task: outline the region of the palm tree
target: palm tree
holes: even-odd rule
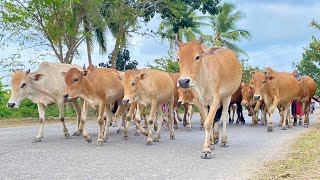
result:
[[[320,30],[320,24],[318,22],[313,19],[310,24],[312,24],[310,25],[314,27],[319,30]]]
[[[224,3],[220,8],[220,10],[218,14],[213,16],[209,16],[210,22],[210,26],[213,28],[214,32],[213,38],[206,36],[205,39],[210,39],[213,44],[217,46],[221,46],[226,47],[231,49],[238,55],[242,54],[247,55],[247,53],[242,49],[235,44],[235,42],[237,42],[241,40],[242,39],[249,39],[250,37],[250,33],[246,30],[242,29],[238,29],[235,24],[240,20],[244,19],[245,17],[244,13],[240,11],[235,11],[236,6],[234,4],[230,3]]]
[[[163,40],[167,39],[170,43],[170,48],[173,48],[174,42],[173,44],[174,37],[175,39],[175,34],[177,34],[179,39],[181,40],[185,40],[188,42],[194,41],[196,40],[198,36],[204,36],[204,35],[199,28],[210,25],[202,21],[208,18],[206,17],[208,16],[197,16],[195,12],[191,12],[189,16],[193,20],[191,24],[192,25],[187,28],[179,28],[177,31],[173,22],[169,21],[168,19],[164,19],[161,23],[158,29],[158,32],[161,36],[162,40]]]

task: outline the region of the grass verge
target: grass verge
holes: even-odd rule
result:
[[[320,179],[320,118],[318,118],[316,124],[308,131],[299,136],[291,145],[289,149],[285,159],[269,161],[265,164],[262,170],[258,172],[258,174],[249,179],[261,179],[265,180],[274,179],[305,179],[303,180],[312,179]]]

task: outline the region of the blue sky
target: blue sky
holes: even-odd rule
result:
[[[252,36],[251,40],[239,42],[239,46],[248,52],[249,58],[249,64],[253,65],[257,65],[261,67],[272,67],[279,71],[293,71],[292,63],[297,62],[301,59],[301,55],[303,51],[303,47],[307,47],[313,36],[320,38],[320,32],[309,26],[310,21],[314,19],[320,22],[320,1],[312,0],[305,1],[293,0],[233,0],[227,2],[232,2],[236,4],[238,9],[242,11],[246,14],[246,18],[237,24],[239,28],[249,30]],[[131,55],[131,59],[139,61],[139,68],[143,68],[148,62],[152,62],[156,58],[167,57],[168,45],[165,41],[163,44],[159,38],[143,37],[135,34],[129,40],[130,43],[129,48]],[[81,65],[87,62],[86,46],[82,45],[79,49],[80,53],[80,57],[76,58],[73,63]],[[107,55],[100,55],[98,47],[95,46],[93,56],[93,63],[96,64],[107,61]],[[30,67],[28,60],[37,56],[40,52],[23,52],[23,58],[26,62],[26,67]],[[7,48],[0,49],[1,57],[5,57],[15,52],[16,47],[12,46]],[[156,18],[147,24],[149,29],[156,30],[160,22],[160,18]],[[108,54],[112,51],[114,44],[114,39],[108,34]],[[48,58],[49,61],[58,62],[52,58]],[[144,31],[145,26],[139,31]]]

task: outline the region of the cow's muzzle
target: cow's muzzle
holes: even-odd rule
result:
[[[179,87],[184,88],[189,88],[190,86],[190,81],[192,80],[188,79],[180,79],[178,80],[179,86]]]
[[[179,105],[184,104],[182,100],[178,100],[177,103]]]
[[[129,104],[129,99],[124,99],[123,98],[122,103],[126,105]]]
[[[254,95],[253,98],[253,100],[262,100],[262,96],[260,95]]]
[[[12,108],[14,108],[15,104],[16,103],[7,103],[7,107]]]
[[[69,94],[64,94],[63,97],[65,100],[68,100]]]

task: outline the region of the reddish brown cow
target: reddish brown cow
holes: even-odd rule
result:
[[[305,117],[304,122],[304,126],[307,127],[309,126],[309,116],[311,99],[312,99],[316,92],[317,87],[315,82],[312,78],[308,76],[306,76],[299,78],[298,81],[301,89],[299,95],[299,100],[298,100],[301,104],[301,108],[304,107],[304,111]],[[299,123],[300,125],[300,122]]]
[[[267,127],[268,132],[272,132],[274,127],[273,118],[273,114],[275,110],[278,106],[282,107],[284,118],[285,120],[287,117],[287,112],[289,109],[290,103],[294,98],[298,97],[300,91],[300,87],[298,82],[291,74],[283,72],[277,72],[272,69],[268,67],[269,68],[265,68],[264,72],[252,72],[254,87],[255,85],[255,89],[254,100],[263,100],[265,103],[269,113],[268,128]],[[286,121],[283,120],[282,129],[286,129]],[[292,122],[289,120],[288,126],[292,126]]]
[[[87,131],[85,127],[86,116],[89,109],[89,105],[94,108],[98,108],[99,110],[98,120],[99,126],[99,130],[97,144],[101,146],[108,138],[109,128],[112,114],[109,106],[118,100],[118,104],[122,110],[123,115],[126,113],[125,108],[121,101],[123,97],[123,90],[119,73],[115,69],[103,68],[94,68],[89,71],[87,70],[81,71],[75,68],[73,68],[64,74],[64,75],[67,86],[66,92],[64,98],[80,97],[85,100],[81,116],[80,130],[83,136],[88,142],[92,141],[90,136]],[[123,137],[126,140],[128,136],[128,123],[125,122],[125,117],[126,116],[122,116],[124,124]],[[107,121],[105,126],[103,115],[104,117],[104,112],[106,112],[106,117]]]

